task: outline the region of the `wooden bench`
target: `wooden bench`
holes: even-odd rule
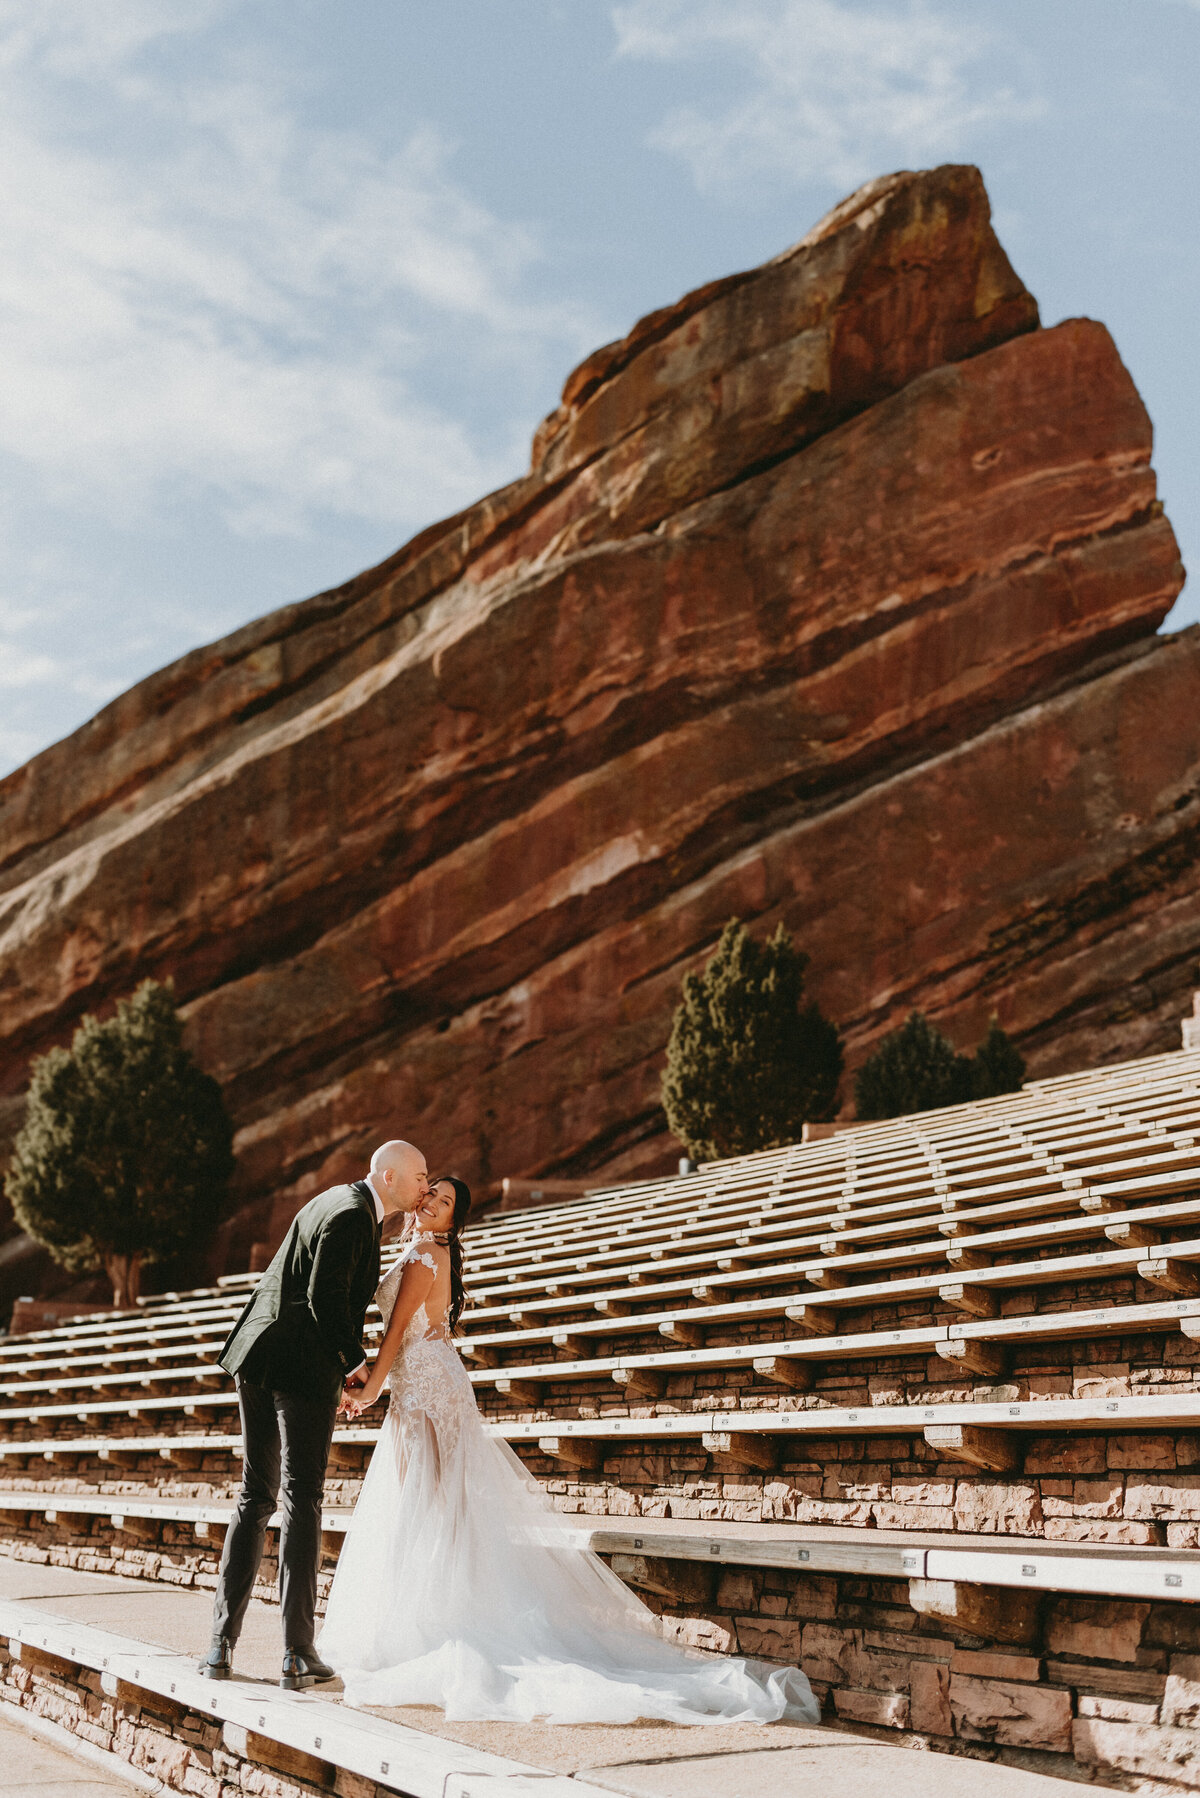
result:
[[[629,1312],[589,1321],[486,1333],[460,1340],[459,1347],[469,1365],[519,1373],[528,1367],[524,1360],[500,1361],[504,1351],[553,1347],[571,1361],[601,1354],[604,1341],[631,1335],[648,1335],[692,1349],[704,1349],[707,1331],[742,1322],[765,1322],[786,1316],[801,1307],[786,1294],[762,1302],[751,1312],[745,1303],[662,1311]],[[961,1337],[985,1342],[1003,1339],[1006,1332],[1031,1331],[1035,1339],[1075,1338],[1125,1330],[1133,1332],[1171,1327],[1176,1320],[1200,1314],[1200,1300],[1171,1300],[1083,1310],[1057,1311],[1021,1318],[932,1325],[921,1328],[922,1343],[928,1334],[940,1342]],[[847,1335],[836,1332],[836,1318],[828,1311],[806,1310],[802,1322],[809,1333],[798,1339],[806,1355],[833,1360],[846,1354],[894,1354],[905,1332],[886,1327]],[[776,1340],[765,1337],[754,1346],[757,1353],[778,1352]],[[831,1334],[815,1334],[814,1322],[827,1327]]]
[[[625,1246],[607,1245],[591,1254],[562,1255],[539,1264],[524,1261],[506,1271],[502,1285],[472,1276],[472,1290],[477,1300],[484,1303],[499,1296],[517,1297],[551,1283],[561,1288],[601,1283],[621,1267],[629,1275],[655,1276],[664,1270],[701,1269],[720,1257],[721,1251],[745,1250],[763,1259],[809,1245],[812,1234],[830,1231],[840,1222],[845,1234],[860,1222],[856,1209],[846,1204],[832,1208],[819,1208],[799,1234],[769,1230],[756,1220],[751,1230],[742,1219],[730,1220],[723,1228],[693,1239],[682,1233],[657,1240],[640,1259],[630,1257]],[[1133,1176],[1126,1169],[1103,1166],[1086,1182],[1068,1171],[1035,1175],[1000,1187],[988,1186],[923,1193],[911,1203],[915,1231],[946,1209],[995,1206],[1035,1196],[1066,1204],[1086,1193],[1095,1199],[1097,1209],[1122,1207],[1141,1200],[1200,1188],[1200,1152],[1187,1148],[1146,1162]]]
[[[577,1355],[554,1361],[514,1362],[471,1369],[471,1384],[536,1403],[529,1390],[610,1374],[617,1385],[640,1399],[652,1395],[671,1374],[725,1368],[751,1368],[763,1381],[786,1390],[805,1390],[824,1363],[863,1358],[936,1355],[958,1369],[995,1378],[1004,1370],[1004,1349],[1013,1342],[1070,1340],[1141,1331],[1180,1330],[1189,1336],[1200,1329],[1200,1299],[1107,1307],[969,1324],[931,1325],[823,1336],[815,1335],[711,1347],[695,1346],[641,1353]],[[572,1350],[584,1345],[581,1339],[571,1337]]]
[[[598,1467],[605,1454],[628,1444],[690,1440],[727,1462],[766,1471],[777,1465],[777,1446],[801,1439],[920,1435],[944,1460],[964,1462],[993,1471],[1009,1471],[1019,1463],[1021,1435],[1078,1432],[1193,1430],[1200,1426],[1200,1392],[1184,1392],[1167,1396],[898,1405],[818,1406],[811,1409],[708,1410],[657,1416],[614,1416],[601,1419],[491,1419],[486,1430],[512,1444],[529,1444],[545,1457],[578,1467]],[[198,1434],[38,1438],[0,1443],[0,1462],[76,1460],[91,1457],[119,1464],[151,1457],[193,1466],[207,1454],[240,1452],[240,1436],[225,1430]],[[333,1442],[374,1446],[379,1427],[353,1426],[334,1430]],[[161,1415],[172,1408],[185,1417],[193,1414],[180,1401],[149,1400],[135,1409],[134,1415]],[[232,1397],[223,1408],[219,1396],[201,1408],[233,1410]],[[39,1415],[73,1415],[69,1407]],[[106,1416],[120,1407],[104,1407]]]
[[[1200,1551],[1083,1544],[1047,1544],[1038,1540],[791,1524],[749,1525],[696,1523],[654,1518],[628,1520],[561,1515],[564,1542],[613,1558],[614,1569],[635,1584],[641,1583],[632,1557],[723,1567],[793,1568],[815,1574],[848,1573],[870,1578],[929,1580],[1160,1600],[1200,1601]],[[190,1527],[201,1542],[226,1529],[233,1517],[232,1505],[42,1491],[35,1493],[0,1492],[0,1514],[43,1517],[51,1523],[61,1516],[103,1518],[114,1532],[128,1531],[131,1524],[177,1523]],[[345,1534],[353,1512],[334,1506],[321,1513],[321,1533],[335,1540]],[[283,1518],[275,1511],[266,1527],[277,1531]]]
[[[683,1181],[640,1182],[605,1192],[577,1207],[564,1207],[541,1221],[535,1213],[507,1223],[483,1226],[471,1236],[476,1283],[503,1267],[507,1276],[518,1269],[523,1255],[531,1273],[540,1278],[557,1245],[559,1260],[583,1248],[594,1265],[598,1256],[619,1261],[627,1244],[704,1236],[704,1217],[727,1215],[732,1196],[768,1201],[773,1214],[783,1218],[789,1180],[800,1183],[811,1207],[853,1182],[855,1207],[882,1192],[903,1195],[906,1186],[897,1162],[906,1158],[919,1177],[906,1182],[910,1194],[918,1203],[934,1184],[975,1183],[1028,1166],[1039,1155],[1030,1133],[1041,1129],[1061,1155],[1076,1149],[1080,1164],[1091,1174],[1106,1158],[1118,1173],[1120,1161],[1147,1154],[1150,1132],[1163,1133],[1162,1123],[1121,1116],[1112,1104],[1075,1116],[1063,1098],[1049,1100],[1036,1086],[1017,1096],[881,1125],[868,1125],[829,1143],[717,1164]],[[1156,1075],[1138,1072],[1125,1082],[1145,1112],[1156,1082],[1169,1102],[1159,1108],[1166,1121],[1198,1123],[1198,1107],[1186,1094],[1179,1100],[1179,1068],[1167,1058]],[[1120,1098],[1120,1081],[1107,1072],[1084,1083],[1084,1089]],[[623,1205],[639,1212],[613,1227]],[[877,1162],[877,1179],[868,1170]]]
[[[648,1296],[665,1312],[664,1300],[692,1300],[697,1308],[694,1320],[702,1325],[709,1314],[704,1309],[741,1288],[788,1282],[794,1289],[789,1296],[744,1302],[746,1316],[793,1314],[792,1306],[808,1307],[812,1316],[824,1308],[876,1304],[921,1296],[979,1315],[995,1313],[993,1291],[1064,1281],[1102,1280],[1124,1272],[1185,1296],[1200,1291],[1200,1281],[1190,1263],[1200,1258],[1200,1240],[1188,1238],[1150,1248],[1142,1246],[1018,1261],[999,1261],[985,1268],[947,1268],[943,1272],[850,1282],[843,1265],[829,1258],[735,1268],[711,1274],[706,1279],[665,1278],[640,1286],[619,1285],[584,1293],[554,1290],[545,1297],[531,1297],[518,1304],[481,1306],[468,1315],[470,1337],[482,1326],[505,1320],[518,1327],[562,1317],[562,1329],[570,1329],[567,1314],[592,1308],[602,1315],[614,1315]]]
[[[42,1420],[72,1418],[82,1421],[118,1416],[136,1418],[147,1415],[177,1412],[186,1417],[214,1415],[219,1412],[237,1411],[237,1393],[227,1390],[140,1398],[131,1403],[126,1399],[107,1399],[61,1404],[43,1403],[21,1406],[3,1406],[0,1410],[0,1428],[9,1428],[15,1423],[36,1423]],[[0,1441],[0,1452],[13,1444]]]
[[[104,1373],[80,1376],[62,1375],[47,1381],[30,1380],[0,1385],[0,1421],[14,1413],[4,1401],[15,1396],[36,1405],[31,1395],[41,1391],[60,1393],[85,1390],[98,1393],[125,1388],[142,1390],[163,1383],[185,1381],[196,1387],[206,1388],[218,1382],[224,1383],[229,1378],[214,1362],[191,1361],[127,1369],[113,1369]]]
[[[115,1469],[126,1469],[146,1459],[193,1471],[212,1455],[240,1459],[242,1443],[240,1434],[227,1431],[190,1432],[120,1436],[93,1435],[70,1437],[46,1437],[0,1443],[0,1466],[14,1466],[20,1462],[49,1463],[96,1459]],[[333,1440],[334,1447],[352,1445],[371,1449],[378,1437],[378,1428],[347,1427],[334,1429]]]
[[[947,1252],[959,1259],[956,1246],[950,1250],[937,1237],[972,1235],[974,1246],[1034,1246],[1059,1239],[1102,1234],[1113,1228],[1124,1230],[1143,1211],[1130,1209],[1134,1201],[1186,1189],[1194,1195],[1200,1175],[1193,1168],[1100,1185],[1067,1185],[1038,1202],[1033,1209],[1068,1208],[1077,1214],[1064,1220],[1011,1226],[975,1233],[976,1213],[955,1209],[955,1225],[943,1223],[947,1200],[939,1199],[919,1217],[892,1224],[888,1233],[909,1238],[898,1246],[852,1252],[858,1244],[876,1240],[860,1234],[848,1220],[827,1214],[813,1221],[813,1234],[785,1234],[776,1240],[734,1227],[711,1238],[707,1252],[670,1253],[666,1250],[623,1267],[597,1263],[614,1261],[614,1256],[587,1258],[544,1270],[545,1279],[522,1279],[517,1294],[551,1284],[560,1291],[602,1282],[621,1270],[630,1279],[657,1278],[686,1270],[699,1273],[715,1266],[721,1270],[732,1257],[769,1279],[777,1262],[795,1265],[791,1258],[806,1251],[819,1256],[844,1255],[843,1271],[885,1266]],[[1200,1198],[1169,1200],[1149,1210],[1144,1222],[1165,1228],[1200,1220]],[[1004,1220],[1008,1207],[994,1203],[985,1222]],[[506,1289],[486,1286],[475,1290],[482,1303]],[[1090,1202],[1083,1216],[1078,1215],[1084,1198]],[[1119,1210],[1119,1220],[1102,1214]]]
[[[619,1260],[640,1241],[665,1244],[707,1242],[707,1247],[741,1237],[756,1237],[767,1242],[787,1231],[789,1219],[809,1219],[806,1228],[859,1228],[873,1217],[902,1217],[972,1204],[984,1209],[999,1195],[1007,1206],[1022,1201],[1022,1187],[979,1187],[956,1193],[943,1181],[937,1190],[922,1188],[911,1197],[884,1199],[867,1206],[861,1193],[853,1199],[838,1196],[764,1208],[728,1220],[721,1232],[707,1232],[703,1220],[692,1217],[684,1224],[658,1224],[649,1235],[634,1235],[624,1226],[600,1225],[604,1241],[603,1257],[596,1252],[589,1260]],[[1034,1200],[1041,1195],[1047,1208],[1070,1202],[1070,1192],[1082,1184],[1064,1167],[1033,1180]],[[531,1265],[540,1281],[549,1275],[548,1254],[538,1249]],[[471,1276],[476,1287],[482,1285],[475,1255],[475,1239],[471,1239]],[[1175,1165],[1185,1159],[1188,1167],[1200,1167],[1200,1152],[1175,1157]],[[1152,1195],[1156,1183],[1142,1170],[1145,1191]],[[1121,1178],[1124,1163],[1114,1163],[1114,1178]],[[572,1258],[560,1254],[560,1260],[569,1265]],[[999,1216],[1002,1206],[993,1204],[993,1212]]]
[[[596,1470],[605,1456],[626,1443],[698,1440],[705,1452],[728,1464],[768,1473],[778,1465],[778,1449],[801,1439],[919,1435],[945,1461],[969,1463],[992,1472],[1010,1472],[1021,1464],[1020,1435],[1056,1435],[1073,1432],[1194,1430],[1200,1423],[1200,1392],[1162,1397],[1039,1400],[985,1403],[835,1406],[790,1411],[752,1410],[698,1412],[655,1417],[493,1422],[488,1427],[512,1444],[536,1443],[540,1454],[569,1466]]]
[[[3,1355],[6,1360],[25,1359],[75,1346],[83,1347],[93,1342],[105,1344],[152,1341],[165,1331],[181,1332],[190,1327],[224,1324],[230,1328],[243,1307],[215,1304],[191,1310],[180,1308],[144,1316],[131,1314],[115,1320],[107,1313],[101,1321],[92,1323],[85,1318],[75,1326],[3,1339]]]
[[[939,1356],[956,1368],[994,1378],[1003,1370],[1002,1347],[1014,1341],[1046,1341],[1145,1330],[1200,1328],[1200,1301],[1183,1300],[1077,1311],[962,1325],[944,1324],[823,1336],[813,1335],[708,1348],[697,1345],[651,1352],[581,1356],[551,1361],[484,1366],[469,1373],[474,1386],[494,1389],[521,1409],[542,1402],[544,1388],[610,1376],[634,1403],[655,1395],[667,1378],[674,1373],[745,1367],[770,1387],[804,1391],[823,1362],[894,1355]],[[157,1382],[190,1382],[190,1391],[139,1401],[131,1408],[127,1400],[76,1397],[60,1405],[34,1399],[23,1405],[0,1404],[0,1428],[50,1417],[100,1418],[117,1414],[212,1412],[234,1404],[234,1394],[210,1389],[227,1378],[210,1363],[170,1364],[144,1373],[104,1376],[46,1385],[49,1392],[82,1387],[99,1394],[124,1381],[143,1389]],[[625,1318],[590,1328],[611,1333],[618,1323],[628,1325],[642,1320]],[[25,1397],[28,1385],[0,1389],[4,1397]],[[584,1339],[571,1338],[572,1349]]]

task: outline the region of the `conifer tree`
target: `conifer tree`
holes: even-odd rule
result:
[[[992,1014],[987,1034],[972,1059],[972,1092],[974,1097],[985,1098],[1021,1089],[1026,1070],[1026,1063],[1005,1031],[1001,1028],[997,1016]]]
[[[956,1103],[971,1096],[971,1068],[969,1060],[956,1052],[946,1037],[918,1010],[913,1010],[901,1028],[889,1034],[859,1070],[855,1080],[856,1115],[865,1120],[888,1118]]]
[[[216,1221],[226,1182],[233,1169],[231,1128],[217,1082],[202,1072],[182,1043],[182,1027],[170,987],[148,980],[104,1022],[85,1016],[69,1049],[57,1048],[35,1060],[24,1123],[18,1136],[4,1187],[20,1226],[62,1265],[75,1271],[103,1267],[112,1281],[115,1304],[126,1307],[137,1301],[142,1263],[163,1259],[195,1241],[203,1229]]]
[[[702,973],[686,975],[672,1028],[662,1086],[663,1102],[670,1128],[695,1160],[713,1160],[797,1141],[805,1122],[830,1118],[835,1111],[843,1057],[839,1032],[814,1003],[801,1006],[808,957],[797,949],[781,925],[767,943],[757,941],[736,918],[725,927],[715,952]]]
[[[1015,1090],[1020,1088],[1026,1064],[994,1015],[983,1043],[972,1057],[956,1052],[951,1043],[919,1010],[914,1010],[900,1028],[884,1038],[878,1049],[863,1064],[855,1078],[856,1112],[858,1119],[875,1120],[915,1113]]]

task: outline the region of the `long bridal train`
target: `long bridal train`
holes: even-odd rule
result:
[[[486,1434],[465,1369],[441,1325],[430,1324],[422,1305],[408,1326],[388,1380],[390,1405],[339,1560],[318,1650],[342,1674],[347,1701],[356,1706],[434,1705],[450,1719],[624,1723],[648,1717],[677,1723],[817,1721],[819,1709],[803,1672],[690,1650],[662,1638],[657,1618],[592,1553],[569,1545],[572,1525],[554,1509],[507,1444]],[[406,1262],[423,1254],[419,1239],[380,1285],[378,1298],[387,1323]]]

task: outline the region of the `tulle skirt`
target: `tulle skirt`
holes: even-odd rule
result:
[[[427,1411],[401,1408],[393,1398],[340,1556],[318,1648],[343,1678],[347,1703],[357,1706],[440,1706],[449,1719],[626,1723],[645,1718],[679,1723],[817,1721],[818,1707],[802,1671],[700,1652],[664,1639],[658,1620],[582,1542],[582,1532],[554,1509],[507,1444],[486,1434],[461,1363],[447,1344],[443,1378],[460,1390],[435,1425]]]

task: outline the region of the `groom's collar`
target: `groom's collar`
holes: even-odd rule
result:
[[[381,1224],[385,1215],[385,1207],[375,1187],[372,1175],[368,1174],[361,1183],[367,1190],[374,1204],[376,1220],[377,1224]]]

